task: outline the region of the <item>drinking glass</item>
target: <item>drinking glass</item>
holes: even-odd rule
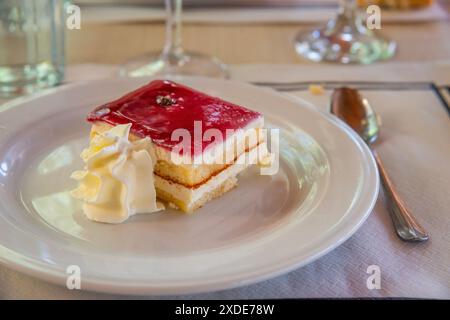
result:
[[[226,65],[216,58],[196,52],[187,51],[183,50],[182,45],[181,28],[182,0],[165,0],[166,11],[167,15],[166,22],[166,38],[164,47],[162,52],[145,54],[129,61],[124,64],[119,71],[120,75],[133,77],[159,75],[195,75],[221,78],[225,78],[229,77]]]
[[[298,54],[310,60],[318,62],[323,61],[345,63],[354,63],[369,64],[381,60],[389,59],[395,54],[396,48],[396,43],[381,36],[374,30],[368,29],[362,16],[356,8],[356,4],[355,0],[340,0],[340,6],[338,15],[327,23],[324,27],[310,31],[305,32],[301,32],[296,36],[295,43],[295,48]]]
[[[61,82],[64,75],[64,24],[63,20],[64,14],[64,0],[0,0],[0,97],[9,97],[30,93],[42,88],[53,86]]]

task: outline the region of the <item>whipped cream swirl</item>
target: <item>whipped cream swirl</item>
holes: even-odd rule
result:
[[[117,125],[108,131],[91,137],[90,145],[80,154],[85,164],[84,170],[74,171],[70,177],[77,180],[79,184],[77,189],[71,191],[72,196],[83,201],[83,210],[88,219],[108,223],[120,223],[126,220],[131,216],[138,213],[148,213],[161,211],[165,207],[156,200],[156,193],[154,183],[153,169],[155,161],[155,156],[150,139],[146,138],[131,142],[129,138],[131,124]]]

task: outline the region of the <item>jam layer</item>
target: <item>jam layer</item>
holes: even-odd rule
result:
[[[175,82],[164,80],[154,80],[146,85],[116,100],[99,106],[86,117],[89,122],[103,121],[112,125],[132,123],[131,133],[141,137],[150,137],[155,144],[170,151],[181,142],[179,138],[172,138],[172,133],[177,129],[186,129],[191,138],[191,144],[190,154],[195,155],[207,148],[210,144],[214,143],[214,139],[202,139],[204,132],[209,129],[219,130],[224,140],[227,135],[227,130],[237,130],[246,127],[249,123],[261,117],[259,113],[215,97],[210,96]]]

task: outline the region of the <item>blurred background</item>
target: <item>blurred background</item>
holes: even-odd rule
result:
[[[339,64],[372,64],[387,60],[397,62],[429,62],[450,58],[449,23],[450,2],[446,0],[218,0],[4,0],[0,2],[0,95],[7,96],[24,94],[64,82],[66,66],[85,64],[115,65],[120,75],[137,76],[159,74],[189,74],[218,77],[229,77],[228,67],[232,65],[253,64],[309,64],[313,62],[333,62]],[[367,7],[375,3],[381,7],[381,29],[373,31],[366,28]],[[80,6],[80,28],[68,28],[65,23],[72,12],[67,11],[72,4]]]
[[[304,30],[324,22],[335,14],[339,2],[335,0],[184,0],[183,29],[183,45],[186,49],[199,51],[219,57],[227,64],[260,63],[305,63],[304,59],[300,58],[292,48],[294,39],[299,30]],[[164,16],[163,1],[153,0],[80,0],[75,2],[82,6],[83,22],[81,30],[73,30],[68,32],[67,63],[99,62],[106,63],[120,63],[129,58],[147,51],[161,50],[164,42]],[[450,41],[448,37],[450,30],[446,15],[450,6],[448,1],[410,1],[410,6],[404,1],[383,1],[390,5],[383,9],[382,23],[383,31],[398,43],[398,51],[395,59],[404,61],[429,60],[450,58]],[[417,45],[424,41],[432,45],[428,46]]]
[[[246,6],[291,6],[304,5],[308,4],[314,6],[318,4],[325,4],[327,3],[334,4],[338,1],[328,0],[329,1],[300,0],[228,0],[185,0],[184,2],[185,6],[189,6],[191,7],[195,6],[199,7],[210,6],[217,6],[221,7],[228,6],[235,6],[239,7]],[[154,5],[156,6],[164,4],[159,0],[80,0],[75,3],[90,5],[91,4],[113,4],[122,5],[126,4],[133,5]]]

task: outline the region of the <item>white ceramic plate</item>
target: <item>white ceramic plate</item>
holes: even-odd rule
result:
[[[319,112],[305,102],[288,98],[272,91],[237,82],[196,78],[177,78],[182,83],[262,112],[265,116],[267,125],[281,130],[280,169],[275,176],[259,176],[257,168],[241,175],[239,186],[222,197],[209,203],[194,215],[183,215],[169,209],[163,213],[135,216],[125,223],[118,225],[101,224],[86,220],[80,209],[80,203],[70,197],[68,191],[76,185],[69,177],[72,171],[83,166],[78,154],[88,142],[89,125],[83,120],[87,113],[97,105],[118,97],[144,83],[150,79],[111,79],[57,88],[47,94],[0,107],[0,261],[7,266],[65,286],[68,265],[80,266],[82,289],[129,294],[175,294],[208,291],[240,286],[267,279],[305,265],[336,247],[353,234],[368,216],[376,200],[379,182],[376,168],[368,148],[347,126],[330,116]]]

